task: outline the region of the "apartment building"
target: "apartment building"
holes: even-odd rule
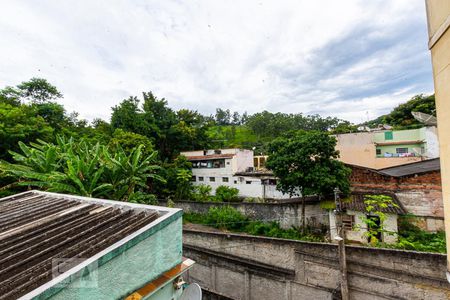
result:
[[[379,130],[368,132],[363,132],[343,134],[336,135],[337,143],[336,148],[340,153],[340,160],[345,163],[362,166],[375,169],[380,169],[439,157],[439,145],[436,126],[430,126],[417,129],[405,130]]]
[[[288,194],[284,194],[276,189],[277,180],[272,173],[264,169],[258,169],[254,167],[254,156],[252,150],[240,149],[235,148],[231,149],[221,149],[193,151],[182,152],[181,155],[185,155],[192,164],[193,180],[194,185],[205,184],[211,186],[213,194],[216,188],[222,185],[239,189],[239,197],[251,197],[269,199],[283,199],[290,198]]]

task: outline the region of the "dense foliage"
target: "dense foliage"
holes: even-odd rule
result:
[[[379,124],[387,124],[393,126],[397,129],[406,129],[419,128],[423,126],[423,124],[416,120],[411,113],[414,112],[420,112],[436,116],[435,96],[433,95],[426,96],[422,94],[415,96],[405,103],[399,105],[392,110],[389,114],[381,116],[376,119],[366,123],[369,127],[375,127]]]
[[[341,162],[337,160],[339,153],[335,149],[336,142],[335,138],[323,132],[315,131],[297,131],[278,138],[269,144],[269,157],[267,161],[266,166],[274,172],[275,176],[279,178],[278,183],[278,188],[285,193],[296,196],[303,195],[317,195],[325,197],[333,194],[334,188],[339,188],[344,195],[348,194],[350,187],[348,178],[351,171]]]
[[[44,142],[32,143],[28,146],[19,141],[21,152],[11,152],[14,163],[0,161],[0,171],[16,180],[8,186],[19,186],[32,187],[54,192],[74,194],[91,197],[101,197],[127,201],[136,191],[148,191],[147,181],[151,180],[164,181],[156,172],[160,167],[156,165],[156,151],[147,156],[143,155],[143,145],[137,146],[127,153],[119,147],[112,153],[108,147],[98,143],[92,144],[84,140],[78,141],[58,136],[56,144]]]

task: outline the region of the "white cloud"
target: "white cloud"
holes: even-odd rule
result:
[[[110,108],[129,95],[139,95],[143,91],[152,90],[157,96],[166,98],[171,106],[177,109],[185,107],[209,114],[217,107],[254,113],[261,110],[312,113],[319,112],[324,115],[333,115],[359,122],[362,112],[368,111],[373,118],[415,94],[432,92],[431,66],[427,46],[425,12],[423,0],[335,1],[331,0],[307,1],[206,1],[30,1],[4,1],[0,15],[0,34],[3,45],[0,49],[0,86],[17,84],[34,76],[45,77],[66,95],[62,101],[69,111],[78,111],[84,117],[91,119],[95,117],[109,118]]]

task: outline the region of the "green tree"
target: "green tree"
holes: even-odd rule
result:
[[[138,146],[143,145],[142,149],[143,153],[148,155],[154,152],[154,147],[152,141],[147,137],[136,133],[130,132],[125,131],[121,129],[116,129],[113,134],[112,138],[109,142],[110,149],[114,151],[119,149],[119,148],[123,149],[126,153],[130,153],[132,150]]]
[[[24,82],[16,86],[20,92],[22,97],[36,103],[41,103],[58,99],[63,97],[62,93],[60,93],[56,87],[49,83],[46,79],[40,78],[33,78],[28,81]]]
[[[335,149],[336,141],[334,137],[330,136],[326,133],[317,131],[297,131],[276,139],[269,146],[269,156],[266,165],[274,174],[278,179],[277,185],[278,189],[292,196],[298,196],[317,195],[320,197],[328,197],[333,194],[333,189],[337,187],[345,194],[348,194],[350,190],[349,177],[351,170],[346,167],[343,163],[337,160],[339,153]],[[303,229],[305,226],[304,203],[303,201],[302,214]]]
[[[25,105],[14,106],[10,104],[0,102],[0,159],[6,159],[10,161],[11,157],[8,151],[10,150],[15,151],[19,150],[18,143],[19,141],[27,143],[40,139],[47,140],[52,140],[54,129],[47,123],[43,117],[38,115],[33,107]]]
[[[432,115],[436,116],[435,98],[435,94],[427,96],[420,94],[413,97],[405,103],[399,105],[392,110],[389,114],[381,116],[364,124],[370,127],[375,127],[380,124],[388,124],[398,129],[406,129],[419,128],[425,126],[415,119],[411,113],[414,112],[421,112]]]

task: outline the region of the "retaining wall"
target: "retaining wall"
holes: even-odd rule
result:
[[[184,230],[184,256],[196,260],[196,265],[189,271],[188,280],[199,283],[204,289],[212,294],[235,299],[287,299],[332,299],[339,295],[339,268],[337,246],[333,244],[316,243],[251,236],[239,234],[217,233],[193,230]],[[441,254],[424,253],[408,251],[349,246],[347,248],[349,286],[351,299],[450,299],[450,285],[445,278],[446,264],[446,256]]]

